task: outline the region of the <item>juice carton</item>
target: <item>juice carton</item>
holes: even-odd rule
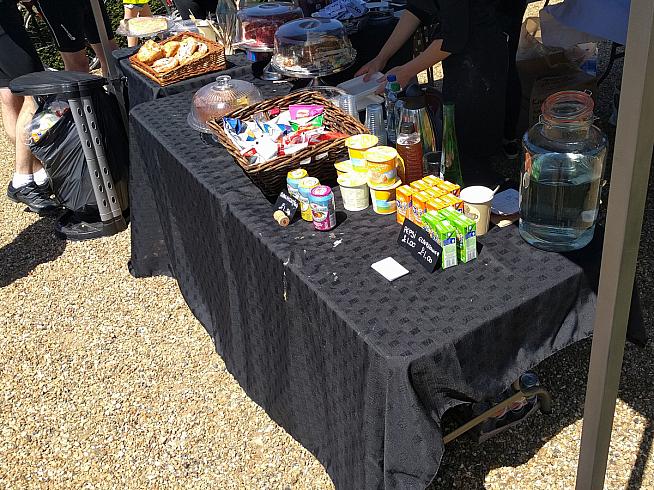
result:
[[[445,181],[440,185],[438,185],[439,188],[448,192],[449,193],[454,195],[458,197],[460,194],[460,186],[456,184],[446,181]]]
[[[441,264],[442,269],[444,269],[457,265],[457,232],[454,226],[447,220],[435,220],[433,225],[434,229],[435,238],[443,250],[441,256],[442,257]],[[427,219],[432,219],[430,215]]]
[[[415,223],[422,226],[422,215],[427,211],[426,204],[430,200],[430,196],[426,192],[422,191],[413,194],[411,204],[411,215],[410,219]]]
[[[447,194],[443,196],[442,195],[441,200],[447,203],[447,207],[452,206],[457,212],[462,213],[464,212],[464,202],[459,198],[451,194]]]
[[[411,219],[411,210],[412,194],[417,193],[416,189],[412,188],[408,185],[402,185],[396,189],[397,212],[396,217],[398,223],[403,224],[405,218]]]
[[[448,194],[447,191],[444,190],[438,187],[432,187],[429,189],[433,196],[436,197],[441,197]]]
[[[465,263],[477,258],[476,237],[476,223],[464,215],[458,213],[450,208],[439,211],[439,214],[447,220],[455,228],[457,237],[457,250],[459,262]]]
[[[413,182],[409,185],[418,191],[422,191],[430,188],[431,186],[425,182],[423,182],[425,181],[421,179]]]
[[[446,201],[441,198],[436,198],[428,201],[426,207],[428,212],[429,211],[436,211],[436,212],[449,206],[450,204]]]
[[[445,182],[441,179],[433,175],[427,175],[429,176],[425,176],[422,180],[429,184],[430,186],[435,187],[439,187],[439,185]]]
[[[423,221],[422,228],[428,232],[432,239],[437,240],[435,229],[435,225],[440,219],[435,213],[431,212],[426,212],[422,217],[422,223]]]

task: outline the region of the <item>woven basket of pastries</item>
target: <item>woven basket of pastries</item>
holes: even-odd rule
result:
[[[136,53],[130,57],[130,62],[135,69],[144,74],[162,86],[170,84],[203,74],[227,69],[227,62],[222,45],[190,31],[178,34],[160,42],[150,40],[146,41]]]

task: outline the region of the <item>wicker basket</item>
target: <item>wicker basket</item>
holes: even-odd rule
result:
[[[307,171],[309,176],[316,177],[324,184],[336,184],[336,171],[333,164],[348,159],[348,153],[342,138],[322,142],[305,148],[289,156],[280,156],[259,165],[250,165],[246,157],[242,156],[240,150],[231,140],[224,130],[222,120],[215,120],[208,121],[208,125],[216,135],[217,139],[227,150],[250,179],[263,193],[269,199],[275,198],[286,185],[287,172],[300,167]],[[293,104],[316,104],[325,106],[324,125],[329,130],[351,135],[369,132],[367,128],[357,120],[332,104],[317,92],[303,91],[292,93],[283,97],[269,99],[260,103],[234,111],[225,117],[238,117],[243,120],[250,119],[254,114],[278,107],[283,111]]]
[[[202,57],[184,65],[179,66],[168,72],[164,73],[157,73],[148,65],[138,60],[136,53],[129,58],[133,67],[162,86],[167,85],[211,72],[224,70],[227,66],[227,63],[223,46],[204,37],[195,33],[189,32],[183,32],[158,43],[161,45],[171,41],[180,41],[185,37],[191,37],[202,43],[206,44],[208,48],[208,52]]]

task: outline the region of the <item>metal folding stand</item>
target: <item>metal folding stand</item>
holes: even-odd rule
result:
[[[495,405],[488,410],[456,429],[446,435],[443,440],[447,444],[460,436],[493,417],[494,414],[509,407],[514,403],[519,401],[524,398],[528,399],[535,396],[537,399],[536,405],[539,407],[540,411],[547,414],[551,412],[551,395],[543,388],[539,386],[533,388],[516,391],[512,396]],[[514,425],[519,422],[511,424],[507,424],[506,429]],[[528,417],[528,414],[519,421],[521,421]]]
[[[67,98],[79,138],[81,142],[100,217],[101,223],[89,224],[85,238],[93,238],[101,236],[110,236],[126,229],[127,225],[123,216],[121,203],[115,189],[115,183],[110,170],[92,99],[93,91],[104,91],[105,78],[82,73],[61,71],[49,71],[28,74],[12,80],[10,87],[13,93],[25,96],[61,95]]]

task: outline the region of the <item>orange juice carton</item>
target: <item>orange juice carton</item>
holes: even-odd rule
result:
[[[444,181],[438,177],[437,177],[433,175],[424,176],[422,180],[429,184],[430,186],[435,187],[439,187],[442,183],[443,185]]]
[[[428,201],[426,207],[428,212],[429,211],[434,211],[436,212],[448,207],[449,206],[448,202],[445,201],[441,198],[435,198]]]
[[[413,193],[412,197],[411,210],[412,215],[410,219],[415,223],[422,226],[422,222],[421,217],[426,212],[427,208],[426,206],[428,201],[430,200],[430,196],[426,192],[422,191],[422,192]]]
[[[437,187],[448,192],[449,193],[454,195],[458,197],[460,194],[460,186],[457,184],[452,183],[448,181],[445,181]]]
[[[423,191],[430,188],[431,186],[425,182],[423,182],[425,181],[421,179],[413,182],[409,185],[418,191]]]
[[[408,185],[402,185],[396,189],[397,212],[396,217],[398,223],[402,224],[406,218],[411,219],[412,211],[412,195],[418,191]]]
[[[453,207],[457,212],[462,213],[464,212],[464,202],[459,198],[451,194],[447,194],[439,198],[443,201],[447,203],[447,206]]]

